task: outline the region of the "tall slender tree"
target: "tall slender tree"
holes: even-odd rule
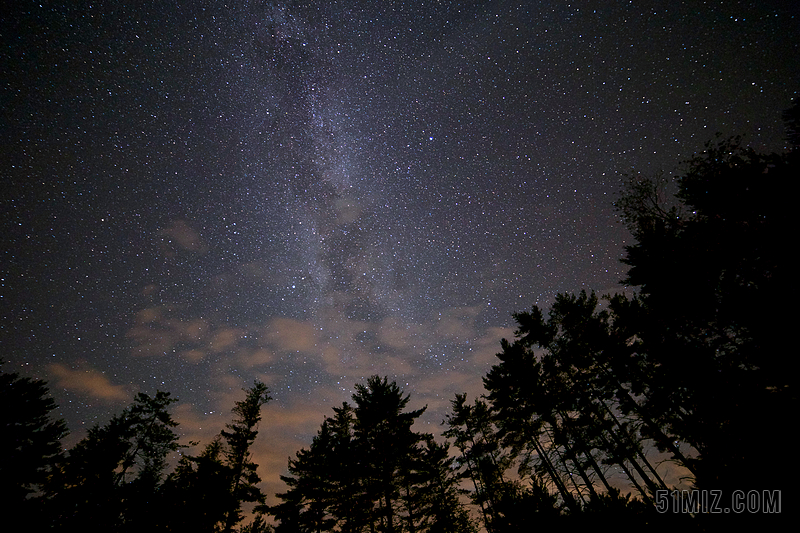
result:
[[[499,514],[506,481],[505,476],[510,464],[510,456],[502,447],[487,404],[479,398],[471,404],[466,403],[466,394],[458,394],[451,402],[452,412],[443,422],[449,426],[444,435],[452,440],[461,453],[459,461],[464,470],[464,476],[471,479],[474,489],[471,495],[473,503],[479,507],[486,531],[494,531],[501,520]]]
[[[408,513],[410,526],[407,531],[424,531],[430,533],[474,533],[476,529],[460,497],[466,492],[459,487],[461,478],[455,466],[455,458],[450,456],[448,443],[438,444],[431,436],[425,436],[423,444],[419,449],[419,455],[414,474],[414,482],[408,484],[413,488],[415,497],[407,498],[416,505],[415,517]]]
[[[165,531],[194,531],[209,533],[231,531],[243,520],[243,504],[255,504],[256,518],[249,528],[263,529],[259,517],[260,510],[265,503],[265,497],[258,485],[261,480],[257,470],[258,465],[253,462],[251,448],[257,437],[262,407],[270,400],[269,391],[263,383],[256,381],[252,387],[243,390],[246,394],[245,399],[236,402],[232,411],[234,418],[213,441],[206,445],[198,456],[183,454],[174,471],[167,478],[160,492],[161,502],[168,505],[159,516],[157,529]]]
[[[232,413],[237,416],[232,423],[226,424],[226,428],[220,432],[225,444],[223,451],[230,474],[229,482],[232,505],[226,514],[224,531],[230,532],[234,526],[242,520],[242,503],[265,504],[265,498],[258,484],[261,480],[257,472],[257,465],[252,460],[251,448],[258,434],[257,426],[261,419],[261,408],[271,399],[267,385],[257,380],[253,386],[246,390],[246,399],[236,402]]]
[[[608,310],[598,311],[598,298],[582,291],[580,295],[558,295],[547,320],[536,306],[531,312],[514,314],[519,326],[514,343],[503,341],[500,362],[487,374],[484,383],[506,442],[517,446],[517,451],[532,447],[539,463],[559,492],[566,506],[576,510],[575,500],[569,495],[570,489],[561,477],[564,472],[574,484],[576,472],[582,482],[577,493],[587,492],[591,499],[598,499],[597,483],[607,493],[613,493],[605,465],[617,465],[626,473],[634,488],[648,501],[652,492],[665,486],[656,470],[643,452],[643,437],[629,420],[622,420],[623,415],[631,412],[618,405],[620,396],[634,402],[616,375],[631,376],[632,370],[621,363],[626,352],[620,346],[627,346],[627,340],[616,335]],[[548,455],[531,429],[544,428],[556,461],[547,461]],[[651,420],[647,420],[651,427],[657,427]]]
[[[501,341],[502,352],[497,355],[501,362],[493,367],[484,378],[484,386],[488,392],[487,398],[490,403],[504,443],[516,457],[522,456],[524,466],[533,463],[533,468],[545,476],[560,495],[562,505],[576,512],[580,508],[572,489],[567,485],[575,481],[564,459],[561,440],[553,438],[555,419],[542,408],[546,404],[542,365],[532,348],[531,335],[538,334],[549,340],[552,335],[547,325],[541,322],[534,322],[531,326],[540,328],[539,332],[529,331],[528,337],[511,344],[505,340]],[[534,314],[540,311],[534,308]]]

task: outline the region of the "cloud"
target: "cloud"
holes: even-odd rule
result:
[[[160,306],[143,309],[136,313],[136,317],[137,323],[144,325],[152,323],[158,320],[163,314],[164,309]]]
[[[470,307],[455,307],[446,309],[438,314],[435,325],[435,332],[438,338],[444,338],[451,341],[462,342],[475,337],[476,333],[473,326],[474,321],[481,309],[479,305]]]
[[[267,365],[273,362],[276,359],[271,351],[263,348],[259,348],[254,350],[244,350],[239,353],[238,358],[239,363],[246,369],[251,369],[255,367]]]
[[[136,323],[125,335],[134,341],[133,354],[141,356],[155,356],[169,354],[180,348],[180,355],[191,362],[198,362],[203,359],[207,350],[216,353],[229,348],[235,344],[238,330],[222,329],[211,333],[211,325],[203,318],[185,319],[174,317],[176,310],[168,306],[155,306],[143,309],[136,313]]]
[[[424,331],[421,325],[410,323],[405,323],[396,317],[386,317],[377,328],[378,338],[379,342],[388,347],[397,350],[403,350],[411,348],[421,344],[421,340],[425,338]]]
[[[286,491],[286,486],[279,476],[287,474],[288,459],[293,457],[302,448],[308,448],[313,437],[320,428],[325,416],[332,416],[335,403],[323,408],[314,403],[300,402],[284,407],[273,401],[262,408],[262,420],[258,427],[259,433],[252,449],[254,462],[258,465],[258,473],[262,479],[261,487],[267,497],[267,501],[272,504],[279,503],[274,494]]]
[[[514,340],[514,328],[506,327],[492,327],[486,329],[481,336],[472,343],[473,347],[471,350],[471,363],[465,363],[470,364],[480,370],[482,374],[488,371],[492,366],[498,362],[496,356],[501,350],[500,342],[504,337],[510,341]]]
[[[135,343],[133,354],[144,356],[152,356],[166,353],[171,351],[180,338],[180,332],[170,326],[170,321],[163,316],[169,311],[163,306],[156,306],[140,310],[136,315],[136,324],[126,333],[127,337],[133,339]]]
[[[264,337],[271,347],[278,351],[289,351],[310,352],[316,349],[317,345],[317,332],[311,324],[293,319],[279,317],[272,319],[264,329]]]
[[[124,386],[118,385],[113,385],[107,377],[94,369],[74,370],[62,364],[55,363],[48,366],[48,370],[55,378],[56,386],[97,399],[108,401],[124,401],[130,399],[130,395]]]
[[[234,348],[244,333],[243,330],[236,328],[222,328],[215,331],[214,336],[210,342],[209,347],[212,352],[217,353],[227,351]]]
[[[182,402],[171,408],[173,418],[178,424],[177,432],[181,435],[181,443],[185,444],[190,441],[199,442],[201,447],[209,444],[225,425],[231,420],[230,411],[223,411],[215,410],[204,413],[198,412],[197,407],[187,402]]]
[[[256,378],[268,385],[274,400],[265,407],[259,435],[253,450],[266,493],[271,496],[286,489],[279,476],[286,473],[288,458],[311,443],[325,416],[333,416],[332,408],[351,401],[354,384],[363,384],[370,375],[388,376],[411,396],[409,410],[429,406],[415,429],[441,437],[442,422],[456,393],[467,392],[472,399],[482,393],[481,376],[495,363],[500,339],[514,337],[511,328],[488,328],[478,323],[481,306],[462,306],[440,309],[421,321],[411,321],[399,314],[383,315],[375,321],[369,313],[353,312],[370,305],[345,294],[328,292],[332,304],[303,319],[284,316],[274,316],[248,323],[217,323],[212,314],[185,316],[189,308],[178,304],[168,304],[141,309],[128,335],[138,344],[134,353],[154,355],[173,353],[189,363],[201,364],[214,379],[204,390],[202,403],[182,404],[176,408],[176,419],[181,425],[182,438],[208,444],[232,418],[231,409]],[[261,280],[273,274],[261,264],[253,263],[242,267],[240,276],[230,279]],[[302,400],[298,399],[297,390],[303,390]]]
[[[189,252],[199,254],[205,253],[208,249],[207,245],[203,241],[199,233],[195,230],[184,220],[177,220],[172,222],[166,227],[160,230],[158,234],[161,239],[161,249],[165,256],[169,257],[173,257],[182,252]]]
[[[178,326],[182,326],[182,333],[184,340],[192,342],[201,342],[206,335],[209,329],[208,323],[202,319],[196,319],[183,322]]]
[[[197,349],[193,349],[189,350],[183,351],[178,354],[183,358],[189,362],[194,363],[198,363],[202,361],[205,357],[206,353],[201,350]]]

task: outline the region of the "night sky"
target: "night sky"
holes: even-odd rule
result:
[[[15,2],[2,10],[0,150],[2,247],[0,347],[6,370],[47,380],[71,431],[67,446],[129,404],[137,392],[169,391],[180,400],[174,411],[184,441],[208,442],[231,418],[230,409],[256,377],[268,383],[274,399],[264,410],[256,457],[270,504],[289,456],[309,442],[324,418],[372,374],[387,375],[411,395],[410,409],[429,405],[417,430],[437,433],[455,393],[479,394],[502,337],[513,338],[512,312],[550,304],[557,292],[618,292],[626,270],[619,260],[631,239],[614,215],[613,202],[626,173],[670,174],[717,133],[739,135],[760,151],[781,151],[786,143],[780,115],[800,88],[800,10],[794,1],[722,2],[415,2],[337,1],[285,3],[232,0],[165,2]]]

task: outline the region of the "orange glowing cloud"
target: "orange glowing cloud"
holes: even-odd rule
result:
[[[127,401],[131,396],[123,386],[115,385],[103,374],[93,369],[82,369],[74,370],[62,364],[55,363],[48,366],[48,370],[55,378],[55,385],[74,392],[105,401]]]
[[[314,327],[308,323],[286,318],[274,318],[264,329],[264,334],[266,339],[273,348],[280,351],[294,351],[309,352],[314,350],[317,345],[317,333]]]

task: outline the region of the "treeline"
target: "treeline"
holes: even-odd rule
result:
[[[395,383],[376,376],[357,386],[352,402],[334,408],[309,446],[289,461],[285,492],[268,502],[258,486],[260,480],[250,452],[269,391],[258,381],[234,407],[234,419],[198,456],[183,455],[177,467],[167,473],[167,457],[180,449],[169,407],[174,401],[167,393],[139,394],[132,405],[103,426],[96,426],[67,453],[59,447],[66,426],[49,415],[55,408],[44,383],[11,373],[0,373],[2,516],[29,530],[68,528],[111,531],[267,531],[266,515],[275,520],[274,532],[505,532],[571,524],[586,527],[599,519],[630,527],[715,529],[721,517],[700,509],[665,515],[656,500],[659,492],[672,488],[654,454],[681,467],[690,486],[719,494],[724,508],[735,491],[783,491],[783,502],[789,502],[788,420],[796,405],[796,356],[787,350],[793,298],[789,266],[792,188],[800,174],[798,143],[800,105],[785,113],[791,148],[786,154],[760,154],[734,139],[711,143],[688,163],[677,181],[631,176],[615,206],[636,241],[625,249],[630,293],[599,297],[592,293],[560,294],[547,312],[537,307],[514,315],[518,327],[513,340],[502,340],[497,362],[483,379],[485,395],[472,399],[457,394],[444,421],[443,440],[412,429],[423,410],[407,411],[408,398]],[[251,505],[255,518],[244,526],[243,507]]]
[[[249,451],[257,436],[262,406],[270,399],[266,385],[258,381],[246,391],[246,397],[235,404],[232,421],[196,457],[183,453],[177,466],[168,474],[167,461],[170,454],[187,447],[179,444],[169,406],[176,401],[167,392],[157,392],[154,397],[140,392],[131,405],[104,425],[96,425],[68,453],[61,450],[60,439],[67,435],[65,423],[50,416],[56,405],[48,396],[45,382],[23,377],[16,373],[1,372],[0,377],[0,427],[4,428],[0,442],[0,474],[2,522],[9,531],[29,531],[58,530],[121,532],[161,531],[188,532],[254,532],[267,530],[263,518],[258,515],[247,526],[242,526],[244,505],[249,503],[264,506],[265,497],[258,485],[261,481]]]
[[[788,415],[796,407],[797,358],[787,353],[791,318],[785,302],[794,280],[789,277],[790,194],[786,194],[800,176],[798,133],[799,105],[785,113],[792,149],[786,154],[760,154],[734,139],[707,143],[705,151],[687,162],[685,174],[675,181],[632,176],[615,206],[637,242],[627,247],[623,262],[630,267],[625,283],[638,292],[600,297],[585,292],[559,295],[546,315],[539,307],[514,315],[518,327],[513,341],[503,340],[497,362],[482,380],[487,394],[468,403],[466,395],[456,395],[445,433],[459,451],[461,471],[472,483],[471,496],[487,532],[512,531],[552,523],[554,510],[560,522],[605,514],[635,525],[708,529],[718,528],[723,517],[741,526],[749,520],[762,521],[790,498],[791,485],[779,448],[790,441]],[[653,459],[653,448],[683,469],[688,485],[719,498],[719,507],[681,507],[687,500],[676,499]],[[755,499],[748,515],[727,514],[738,491],[759,494],[769,491],[773,506]]]
[[[325,421],[309,449],[300,451],[289,464],[288,491],[277,496],[283,503],[271,509],[280,522],[276,532],[466,532],[480,529],[492,533],[524,531],[545,527],[590,527],[598,520],[619,526],[664,530],[714,530],[731,525],[760,524],[789,499],[787,471],[777,448],[790,440],[787,416],[796,404],[796,358],[786,353],[790,314],[781,303],[791,282],[788,269],[789,195],[783,193],[800,175],[797,146],[786,155],[762,155],[732,139],[707,144],[706,150],[688,162],[683,176],[675,181],[632,176],[615,206],[637,242],[627,247],[624,261],[630,268],[625,282],[638,291],[599,297],[593,293],[559,294],[547,313],[538,307],[514,315],[517,325],[513,341],[502,340],[497,362],[483,378],[485,395],[471,400],[458,393],[444,422],[445,445],[437,445],[430,436],[411,433],[411,423],[421,412],[402,413],[401,391],[374,377],[354,395],[355,407],[345,404]],[[715,502],[673,498],[676,480],[664,479],[664,460],[679,466],[686,487],[702,490]],[[747,515],[731,513],[735,492],[770,493],[771,506],[752,500]]]
[[[334,410],[334,416],[325,420],[309,449],[298,452],[295,459],[289,461],[289,475],[281,477],[289,488],[285,493],[276,495],[283,502],[271,508],[271,513],[280,521],[275,533],[300,531],[385,532],[417,531],[422,532],[473,531],[473,525],[461,500],[460,480],[447,444],[438,444],[431,435],[415,433],[411,427],[425,409],[403,412],[409,400],[395,384],[374,375],[365,385],[356,385],[356,392],[353,396],[354,406],[346,403]]]

